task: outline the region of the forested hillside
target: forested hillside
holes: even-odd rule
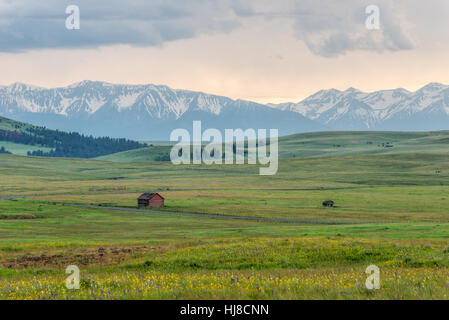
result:
[[[39,146],[44,148],[28,152],[28,155],[36,156],[65,157],[91,158],[134,149],[147,146],[147,145],[131,140],[120,138],[99,137],[87,136],[74,132],[69,133],[57,130],[50,130],[44,127],[37,127],[0,117],[0,141],[4,141],[33,146]]]

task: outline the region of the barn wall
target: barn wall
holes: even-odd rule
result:
[[[148,200],[138,200],[138,206],[141,207],[148,206]]]
[[[150,207],[159,207],[164,206],[164,200],[154,199],[156,200],[151,200],[149,204]]]

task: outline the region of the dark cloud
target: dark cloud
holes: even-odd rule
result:
[[[93,47],[116,44],[126,44],[144,46],[153,46],[169,41],[194,37],[203,33],[228,32],[238,26],[238,21],[230,6],[226,2],[201,0],[163,0],[143,1],[139,0],[129,1],[105,0],[95,1],[84,0],[72,1],[51,0],[43,1],[21,0],[12,1],[0,0],[0,51],[6,52],[45,48],[70,48]],[[65,10],[68,5],[76,5],[80,8],[81,22],[81,30],[67,30],[65,26],[66,17]]]
[[[244,19],[256,16],[271,19],[281,19],[291,22],[295,37],[304,42],[314,54],[331,58],[355,50],[364,50],[380,52],[412,49],[414,45],[404,25],[407,21],[405,16],[410,5],[418,5],[418,0],[279,0],[151,0],[147,1],[139,0],[128,1],[54,0],[41,1],[25,0],[0,0],[0,51],[6,52],[45,48],[77,48],[119,44],[125,44],[141,46],[152,46],[180,39],[192,38],[202,34],[211,34],[221,32],[228,32],[238,27]],[[376,3],[380,8],[381,30],[368,31],[365,26],[365,6]],[[79,5],[81,13],[81,29],[68,31],[65,27],[65,8],[72,4]]]

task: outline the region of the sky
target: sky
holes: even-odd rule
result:
[[[431,82],[449,83],[449,1],[445,0],[229,0],[134,0],[126,1],[56,0],[0,0],[0,86],[20,82],[46,87],[60,87],[84,80],[92,80],[131,84],[164,84],[176,89],[187,89],[264,103],[296,102],[322,89],[335,88],[341,90],[354,87],[366,92],[400,87],[413,91]],[[73,11],[66,12],[67,6],[76,5],[79,9],[79,29],[68,29],[65,22],[73,23]],[[372,26],[376,19],[366,7],[375,5],[378,9],[379,28],[367,28],[366,21]]]

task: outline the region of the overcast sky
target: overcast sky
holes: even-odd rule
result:
[[[449,1],[445,0],[254,0],[132,0],[128,1],[56,0],[0,0],[0,84],[8,85],[14,82],[22,82],[47,87],[63,86],[83,80],[98,80],[116,83],[142,83],[165,84],[175,88],[196,90],[237,98],[265,102],[297,101],[321,89],[335,88],[343,90],[351,86],[366,91],[403,87],[413,91],[430,82],[449,83]],[[368,5],[377,5],[380,10],[380,30],[368,30],[365,25],[368,14],[364,11]],[[70,5],[77,5],[80,10],[80,30],[66,29],[66,8]]]

